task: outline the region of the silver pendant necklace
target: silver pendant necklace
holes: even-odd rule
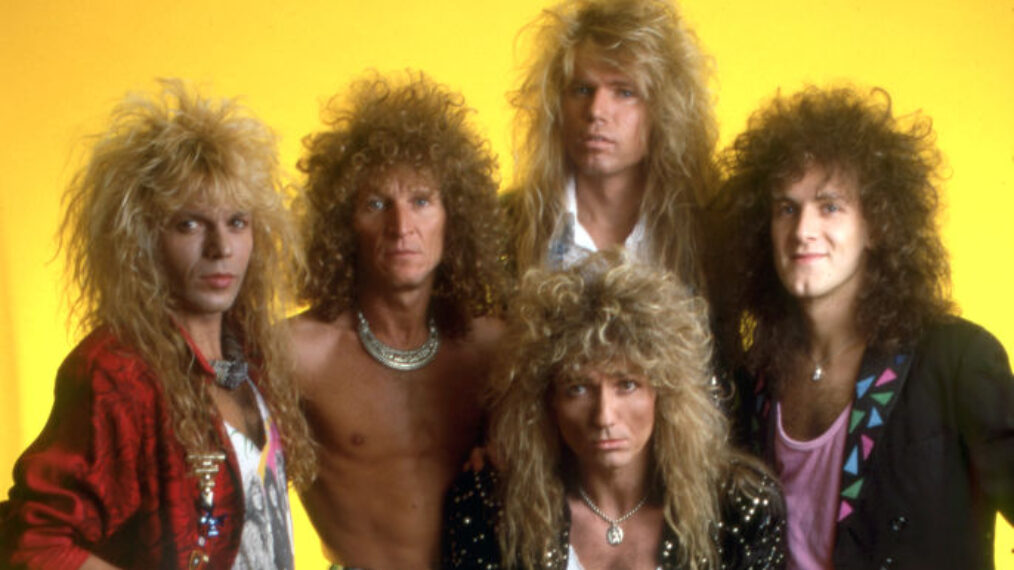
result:
[[[824,366],[829,365],[833,358],[837,358],[850,348],[856,345],[859,341],[858,340],[847,344],[836,353],[820,361],[817,360],[810,355],[810,358],[814,365],[814,369],[811,376],[811,380],[814,382],[818,382],[823,379],[825,373]]]
[[[439,348],[439,336],[434,319],[430,316],[428,324],[429,336],[423,344],[415,349],[403,350],[388,346],[382,342],[373,334],[363,314],[360,309],[357,313],[358,326],[357,330],[358,336],[366,352],[383,365],[389,368],[400,371],[410,371],[419,369],[430,363],[435,357]]]
[[[645,504],[648,497],[647,495],[640,500],[634,508],[625,514],[615,519],[610,518],[600,509],[594,504],[581,486],[578,489],[580,496],[587,506],[598,516],[610,524],[606,534],[606,541],[612,546],[616,546],[622,543],[624,536],[623,530],[618,525],[634,515]]]

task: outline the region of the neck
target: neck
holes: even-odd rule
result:
[[[810,334],[809,356],[818,361],[825,361],[853,345],[861,344],[862,334],[858,329],[854,307],[853,303],[832,302],[834,300],[813,300],[804,305],[803,309],[806,316],[808,329]]]
[[[640,501],[646,497],[650,489],[650,485],[647,469],[639,468],[598,471],[591,472],[584,470],[579,474],[579,483],[587,495],[598,508],[610,515],[621,515],[633,509]]]
[[[188,334],[196,347],[207,360],[223,359],[221,340],[222,326],[222,314],[218,313],[210,315],[190,315],[173,313],[173,317],[176,321]]]
[[[370,326],[373,333],[378,339],[389,346],[405,350],[420,347],[429,337],[428,323],[429,319],[430,289],[428,286],[425,291],[417,290],[398,292],[381,293],[365,288],[360,288],[358,299],[359,307]]]
[[[645,180],[640,168],[634,173],[605,177],[576,176],[575,189],[578,217],[600,247],[622,243],[634,228],[640,216],[641,204],[645,189]],[[605,241],[613,243],[599,243],[599,236],[605,236]]]

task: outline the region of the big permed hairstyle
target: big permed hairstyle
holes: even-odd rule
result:
[[[583,0],[565,2],[545,11],[524,30],[533,34],[533,53],[526,75],[511,100],[516,109],[515,133],[516,187],[508,201],[518,270],[544,264],[548,242],[562,221],[564,191],[570,171],[562,137],[562,98],[573,77],[576,53],[584,47],[593,48],[595,56],[631,75],[646,102],[651,127],[646,161],[647,185],[641,207],[656,264],[674,272],[693,286],[701,286],[697,255],[697,208],[712,191],[716,175],[713,156],[717,132],[707,81],[710,74],[710,60],[703,55],[693,32],[687,29],[672,5],[664,0]]]
[[[711,291],[722,290],[717,306],[719,327],[726,332],[725,348],[735,355],[749,344],[750,368],[775,373],[779,362],[807,347],[808,334],[797,302],[783,287],[775,271],[771,237],[772,193],[800,179],[808,168],[817,166],[857,182],[858,203],[870,237],[860,292],[856,302],[856,324],[873,349],[892,349],[915,341],[928,323],[950,312],[948,260],[936,226],[940,160],[930,119],[918,114],[895,118],[888,93],[875,88],[866,95],[851,87],[824,89],[810,87],[792,96],[778,96],[751,117],[747,128],[722,156],[727,178],[716,206],[714,243],[718,249],[710,258],[721,261]]]
[[[555,386],[566,381],[570,372],[587,367],[608,370],[629,365],[631,372],[642,374],[656,392],[654,432],[651,441],[654,494],[662,498],[666,522],[679,538],[682,568],[717,567],[715,546],[709,536],[710,525],[719,519],[719,487],[735,470],[732,464],[741,457],[728,446],[728,423],[714,399],[717,387],[710,382],[711,337],[707,326],[705,301],[693,295],[670,274],[654,267],[636,264],[617,251],[603,251],[590,256],[568,270],[554,273],[535,269],[527,273],[511,309],[502,357],[493,375],[488,395],[491,446],[503,467],[500,489],[504,507],[498,530],[504,560],[519,568],[538,568],[563,528],[566,490],[573,490],[573,456],[561,437],[549,403]]]
[[[82,328],[107,327],[148,362],[168,401],[176,437],[189,452],[200,453],[220,446],[214,427],[215,417],[207,382],[172,317],[174,302],[161,246],[161,236],[173,214],[189,202],[225,204],[246,210],[251,215],[254,246],[245,278],[233,307],[225,313],[223,326],[237,334],[250,361],[259,365],[258,384],[282,433],[288,472],[298,486],[313,480],[315,457],[291,379],[287,342],[276,325],[283,315],[287,275],[291,276],[295,230],[283,202],[273,133],[233,101],[204,99],[177,80],[163,80],[158,96],[130,95],[113,110],[110,128],[96,139],[88,161],[65,191],[61,243],[66,255],[72,313],[78,317]]]
[[[434,285],[433,307],[439,328],[451,337],[465,332],[470,318],[492,313],[501,305],[505,289],[505,275],[502,261],[503,233],[497,200],[497,164],[486,141],[479,136],[468,119],[472,111],[465,105],[463,97],[423,75],[408,73],[402,82],[374,74],[353,84],[345,101],[334,97],[326,110],[325,122],[330,129],[305,138],[307,153],[298,166],[307,176],[305,200],[302,204],[302,229],[306,245],[307,271],[300,287],[300,297],[320,319],[330,320],[354,306],[356,299],[356,237],[352,224],[357,191],[399,165],[430,172],[439,185],[440,199],[446,211],[444,250]]]

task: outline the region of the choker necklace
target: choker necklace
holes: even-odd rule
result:
[[[226,332],[223,336],[222,343],[223,359],[208,361],[215,373],[215,384],[227,390],[233,391],[249,378],[248,365],[243,356],[239,341],[233,335]]]
[[[814,369],[811,376],[811,381],[816,382],[822,380],[825,374],[824,366],[829,365],[832,359],[836,358],[842,355],[845,351],[859,343],[858,340],[851,343],[847,344],[836,353],[820,361],[816,360],[811,355],[810,358],[814,365]]]
[[[386,367],[401,371],[410,371],[419,369],[430,363],[436,356],[439,346],[439,335],[434,320],[431,316],[428,323],[429,337],[422,345],[414,349],[403,350],[388,346],[381,341],[373,334],[363,314],[360,309],[357,313],[358,326],[357,331],[360,340],[364,348],[373,358]]]
[[[594,504],[581,486],[578,489],[580,496],[587,506],[598,516],[610,524],[606,534],[606,540],[612,546],[617,546],[623,542],[624,534],[618,523],[623,522],[633,516],[646,502],[648,496],[643,497],[634,508],[625,514],[615,519],[609,517]]]

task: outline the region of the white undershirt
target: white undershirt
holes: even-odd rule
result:
[[[285,570],[293,568],[292,525],[280,435],[261,396],[251,382],[265,434],[265,445],[261,449],[241,431],[226,423],[226,430],[236,455],[241,474],[244,502],[244,519],[239,550],[232,568],[236,570],[258,570],[266,568]]]

